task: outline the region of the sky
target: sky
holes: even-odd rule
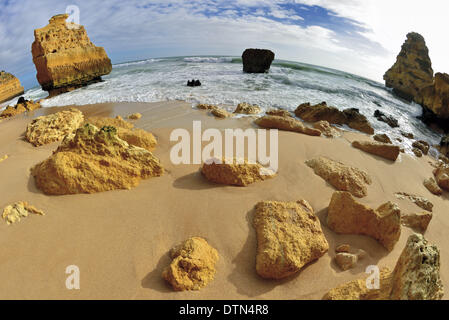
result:
[[[445,23],[449,5],[448,0],[329,0],[130,0],[0,0],[0,69],[16,74],[27,89],[37,85],[36,74],[31,53],[31,45],[34,40],[34,29],[44,27],[53,15],[68,12],[74,14],[73,8],[79,9],[79,23],[85,26],[89,37],[95,45],[104,47],[113,63],[159,57],[209,55],[225,55],[240,56],[245,48],[253,47],[270,49],[275,52],[277,59],[291,60],[328,67],[348,72],[381,82],[384,73],[394,63],[408,32],[419,32],[425,37],[433,64],[434,72],[449,72],[449,45]]]

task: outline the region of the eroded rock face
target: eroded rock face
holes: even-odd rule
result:
[[[415,213],[404,215],[402,216],[401,220],[403,225],[412,228],[420,230],[423,232],[427,230],[427,228],[430,223],[432,219],[433,215],[431,212],[422,212],[420,213]]]
[[[8,224],[12,224],[20,221],[22,217],[23,218],[26,217],[31,214],[41,215],[45,215],[43,211],[37,209],[33,206],[30,205],[26,202],[20,201],[6,207],[3,212],[2,217],[7,223]]]
[[[420,90],[427,86],[432,85],[433,81],[433,71],[430,58],[429,57],[429,52],[423,37],[417,33],[409,33],[405,42],[402,47],[401,51],[398,56],[395,64],[388,70],[384,76],[384,80],[386,81],[386,86],[393,89],[396,94],[405,99],[411,101],[418,97]]]
[[[429,112],[433,115],[440,119],[449,119],[449,75],[445,73],[436,73],[433,83],[426,87],[421,90],[419,96],[416,100]]]
[[[42,116],[35,119],[27,126],[25,136],[28,141],[35,146],[40,146],[54,142],[61,141],[64,137],[78,129],[85,119],[82,112],[77,109],[72,108],[72,109],[55,113],[47,116]]]
[[[356,168],[344,165],[345,164],[323,157],[306,161],[306,165],[313,169],[316,174],[321,177],[338,190],[341,191],[348,191],[353,195],[360,198],[367,196],[367,186],[372,183],[370,176],[365,172]]]
[[[235,110],[234,113],[239,114],[257,114],[261,113],[262,110],[261,109],[258,105],[253,105],[246,103],[240,103]]]
[[[417,149],[421,151],[423,153],[421,154],[427,155],[430,149],[430,144],[425,141],[419,140],[421,141],[417,141],[413,142],[412,146]]]
[[[423,184],[429,191],[435,195],[442,195],[443,191],[438,185],[434,178],[428,178],[430,179],[426,179]]]
[[[242,55],[243,65],[243,71],[247,73],[263,73],[267,72],[270,68],[271,64],[275,57],[275,54],[271,50],[261,49],[246,49]]]
[[[195,290],[199,290],[209,284],[214,278],[216,271],[215,266],[219,258],[217,250],[208,244],[205,239],[198,237],[194,237],[185,241],[171,250],[170,255],[173,260],[169,266],[163,271],[162,276],[176,291]]]
[[[0,119],[13,117],[23,113],[32,111],[41,108],[41,106],[39,102],[35,102],[32,100],[23,100],[22,102],[18,102],[15,106],[8,106],[0,115]]]
[[[32,49],[33,61],[36,67],[37,73],[37,80],[41,85],[43,90],[49,91],[51,95],[66,92],[93,82],[100,81],[102,76],[110,73],[112,69],[111,61],[102,47],[96,47],[90,40],[83,26],[72,23],[66,23],[67,14],[61,14],[53,17],[49,20],[49,24],[45,27],[34,31],[35,40],[32,45]]]
[[[319,219],[308,202],[304,200],[294,202],[282,202],[266,201],[260,202],[256,205],[254,219],[253,223],[257,234],[257,245],[256,268],[257,273],[262,277],[268,279],[282,279],[290,276],[298,272],[307,264],[318,259],[328,251],[329,245],[322,231]]]
[[[440,300],[444,294],[442,282],[440,278],[440,253],[438,248],[434,245],[429,244],[427,240],[422,235],[414,234],[410,236],[393,272],[392,283],[392,290],[390,295],[390,299],[395,300]]]
[[[16,77],[11,74],[4,71],[0,71],[0,103],[7,101],[24,93],[24,89],[20,82]]]
[[[371,209],[356,201],[349,192],[335,192],[332,197],[328,210],[327,225],[334,231],[341,234],[354,234],[370,236],[380,242],[387,250],[391,251],[401,235],[401,216],[399,208],[394,204],[390,202],[382,205],[376,210]]]
[[[439,187],[447,191],[449,191],[449,165],[442,164],[438,164],[440,165],[435,169],[433,173],[434,173],[435,179]]]
[[[396,161],[400,153],[400,147],[394,145],[382,143],[374,141],[353,141],[352,146],[365,152],[379,156],[392,161]]]
[[[157,145],[157,141],[153,134],[142,129],[134,128],[134,124],[126,121],[121,117],[117,116],[116,118],[98,117],[92,117],[86,120],[87,122],[92,124],[99,128],[106,126],[112,126],[117,129],[118,137],[123,140],[127,142],[128,144],[143,148],[149,151],[154,151]]]
[[[359,113],[359,110],[354,108],[348,109],[341,111],[334,107],[327,106],[326,102],[323,102],[314,106],[309,103],[300,104],[295,111],[296,116],[308,122],[317,122],[323,120],[328,121],[330,124],[347,125],[351,128],[368,134],[374,134],[374,131],[366,117]]]
[[[241,186],[247,186],[253,183],[271,178],[275,176],[274,172],[264,167],[257,163],[250,163],[244,159],[237,159],[211,159],[203,164],[201,171],[206,178],[208,180],[215,183],[228,185]]]
[[[302,122],[291,117],[271,116],[268,115],[257,119],[253,122],[262,128],[271,129],[277,129],[286,131],[290,131],[304,134],[312,136],[321,136],[321,131],[316,129],[310,128],[304,125]]]
[[[162,175],[164,170],[158,159],[150,152],[145,149],[131,145],[119,138],[115,127],[104,127],[100,129],[90,124],[86,124],[74,133],[66,136],[62,143],[50,158],[35,166],[32,170],[32,174],[35,178],[37,187],[46,194],[57,195],[100,192],[118,189],[130,189],[138,185],[141,179],[145,179]]]
[[[330,125],[329,122],[322,120],[324,121],[319,121],[313,124],[313,127],[318,130],[321,131],[322,135],[323,135],[329,138],[335,138],[341,136],[341,135],[340,131],[336,128]]]

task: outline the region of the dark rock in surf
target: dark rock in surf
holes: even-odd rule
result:
[[[275,57],[275,54],[271,50],[261,49],[246,49],[242,55],[243,65],[243,71],[247,73],[263,73],[267,72],[270,68],[271,64]]]
[[[378,121],[384,122],[388,124],[391,128],[395,128],[399,127],[398,121],[394,118],[392,116],[388,116],[379,110],[376,110],[374,114],[374,117],[376,117]]]

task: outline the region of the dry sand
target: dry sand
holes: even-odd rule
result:
[[[279,173],[277,177],[245,188],[215,185],[206,181],[198,172],[199,165],[172,165],[169,158],[170,146],[169,135],[173,128],[192,129],[192,120],[201,120],[203,127],[229,128],[251,126],[251,118],[218,120],[201,111],[193,110],[189,104],[182,102],[162,102],[153,104],[125,103],[94,105],[77,107],[87,115],[124,116],[137,112],[144,116],[134,124],[155,133],[159,143],[155,153],[161,160],[168,172],[161,177],[144,180],[136,189],[84,195],[46,196],[36,188],[29,171],[32,166],[45,159],[56,149],[58,143],[36,148],[23,139],[25,128],[32,118],[70,108],[47,108],[0,123],[0,157],[7,154],[9,158],[0,163],[0,209],[16,201],[23,200],[45,211],[46,216],[30,216],[9,227],[4,221],[0,221],[0,299],[270,299],[320,299],[330,289],[347,281],[363,277],[366,266],[374,264],[393,268],[412,230],[403,227],[401,238],[390,254],[378,243],[369,237],[337,235],[326,227],[327,207],[334,189],[303,163],[307,160],[322,155],[366,171],[373,177],[373,183],[368,189],[368,196],[360,201],[374,208],[389,200],[399,205],[404,212],[419,212],[420,208],[406,200],[398,200],[394,195],[397,191],[426,196],[434,205],[434,217],[425,236],[441,249],[441,275],[445,288],[449,291],[449,245],[447,241],[449,226],[448,193],[439,198],[431,194],[423,185],[423,180],[433,175],[428,156],[418,159],[403,153],[395,164],[350,147],[354,139],[369,139],[369,136],[347,131],[342,138],[329,139],[286,132],[279,132]],[[313,207],[320,218],[330,246],[329,252],[316,262],[304,268],[298,275],[283,281],[269,281],[259,278],[255,271],[256,240],[252,222],[252,209],[257,202],[263,200],[292,201],[305,198]],[[173,292],[161,277],[162,270],[170,263],[168,252],[171,247],[192,236],[202,236],[218,250],[220,256],[215,280],[199,292]],[[344,243],[364,250],[369,254],[354,270],[341,272],[332,260],[335,247]],[[80,290],[67,290],[65,269],[70,265],[77,265],[80,269]]]

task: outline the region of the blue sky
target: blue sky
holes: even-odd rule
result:
[[[113,63],[154,57],[188,55],[240,55],[246,47],[259,47],[272,49],[278,58],[315,64],[338,69],[381,81],[383,74],[393,63],[407,32],[420,31],[428,41],[434,66],[439,71],[449,71],[448,45],[444,43],[445,35],[437,19],[447,11],[445,1],[429,0],[424,8],[418,0],[281,0],[277,1],[259,0],[164,0],[109,0],[105,1],[69,0],[0,0],[0,68],[15,73],[26,87],[36,86],[35,71],[30,52],[34,29],[45,26],[52,15],[66,12],[67,6],[74,5],[80,9],[80,23],[86,27],[89,36],[96,45],[104,47]]]

